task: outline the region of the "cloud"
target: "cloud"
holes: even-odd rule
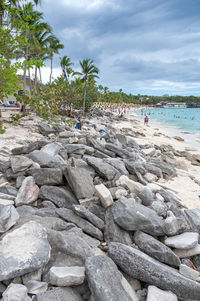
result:
[[[111,90],[117,90],[121,88],[128,93],[152,94],[156,95],[165,94],[193,94],[198,95],[200,91],[199,79],[200,61],[200,21],[199,17],[200,7],[195,0],[170,0],[166,1],[148,0],[72,0],[44,0],[42,7],[46,20],[52,25],[55,33],[66,47],[59,55],[68,55],[75,63],[75,68],[79,68],[78,61],[88,57],[94,59],[101,72],[99,83],[109,86]],[[55,56],[54,65],[55,74],[59,74],[59,56]]]

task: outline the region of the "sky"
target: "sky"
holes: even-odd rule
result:
[[[122,89],[125,93],[155,95],[200,95],[200,0],[55,0],[43,0],[40,9],[44,14],[44,18],[52,27],[55,34],[66,47],[59,52],[61,57],[67,54],[75,64],[74,69],[79,70],[79,61],[85,58],[93,59],[96,65],[100,70],[100,78],[97,83],[108,87],[112,91],[118,91]],[[59,63],[59,55],[54,60],[53,78],[62,73]],[[49,66],[43,69],[43,78],[47,81],[49,77]]]

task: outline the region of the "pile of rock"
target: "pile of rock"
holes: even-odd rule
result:
[[[199,242],[200,220],[200,211],[186,209],[177,197],[159,185],[159,179],[167,179],[176,176],[176,170],[166,158],[169,151],[172,160],[175,155],[172,151],[148,145],[138,145],[132,137],[123,134],[123,130],[115,132],[108,124],[109,117],[102,117],[100,125],[107,128],[107,133],[100,137],[94,120],[85,120],[85,129],[79,133],[63,126],[53,128],[40,124],[39,131],[44,135],[44,139],[9,150],[0,150],[0,170],[7,183],[0,186],[0,293],[3,301],[43,301],[64,300],[79,301],[83,300],[96,301],[116,301],[121,300],[148,301],[165,300],[169,301],[182,300],[200,300],[200,246]]]

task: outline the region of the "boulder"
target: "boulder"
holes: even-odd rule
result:
[[[27,145],[26,145],[12,149],[13,156],[14,155],[16,155],[27,154],[34,151],[34,150],[38,150],[46,144],[49,143],[45,140],[37,140],[39,141],[32,142]]]
[[[66,208],[71,208],[72,206],[72,204],[76,204],[78,203],[76,199],[71,191],[68,187],[63,187],[49,186],[45,185],[40,188],[39,197],[40,198],[44,200],[48,200],[54,203],[56,206]]]
[[[111,165],[103,161],[102,159],[93,157],[87,157],[86,160],[89,165],[92,166],[97,173],[98,174],[103,178],[109,180],[113,180],[113,179],[116,175],[118,172],[118,170],[116,169]]]
[[[112,196],[110,192],[104,184],[99,184],[101,185],[96,185],[95,187],[95,191],[96,195],[100,198],[101,203],[104,208],[106,208],[112,205],[113,204],[113,200]]]
[[[41,166],[39,167],[59,167],[65,163],[65,162],[61,157],[57,156],[59,155],[55,156],[50,155],[46,152],[41,151],[43,150],[36,150],[28,154],[28,157]]]
[[[193,256],[198,255],[200,254],[200,244],[197,244],[194,248],[188,249],[174,249],[174,253],[181,258],[188,258]]]
[[[53,143],[49,143],[47,144],[41,148],[42,152],[43,152],[51,156],[54,156],[58,154],[60,149],[61,148],[57,145],[59,144]]]
[[[63,183],[63,174],[61,169],[57,168],[45,168],[35,169],[32,168],[27,171],[27,173],[28,175],[33,177],[35,181],[36,184],[40,186],[45,185],[62,185]]]
[[[37,294],[32,300],[33,301],[84,301],[84,300],[76,291],[71,288],[55,288],[46,292]]]
[[[47,291],[48,285],[48,283],[47,282],[43,282],[35,280],[30,280],[25,283],[27,284],[25,284],[28,290],[28,293],[32,295],[37,295],[35,294],[41,293]]]
[[[86,219],[90,222],[95,226],[101,230],[104,230],[104,222],[97,216],[91,212],[86,208],[84,206],[78,205],[73,205],[72,210],[78,215]]]
[[[24,156],[14,156],[12,157],[11,158],[11,167],[13,172],[15,173],[26,170],[27,169],[33,164],[33,161],[30,159]]]
[[[129,173],[126,168],[124,163],[121,159],[117,158],[108,158],[103,160],[105,161],[105,162],[111,165],[123,175],[128,175]]]
[[[0,205],[0,233],[6,232],[8,230],[14,225],[15,225],[18,219],[19,219],[19,215],[17,211],[13,205],[9,205],[5,206],[6,205]]]
[[[25,275],[25,274],[36,270],[46,265],[49,260],[51,248],[47,239],[47,234],[45,229],[39,224],[35,222],[31,221],[5,235],[0,242],[0,255],[1,259],[0,264],[0,281],[14,278],[15,277]]]
[[[167,238],[168,239],[165,239],[164,243],[168,246],[178,249],[189,249],[193,248],[198,244],[199,234],[195,232],[184,232],[186,233],[182,233],[182,234]]]
[[[71,164],[67,165],[63,172],[66,179],[70,187],[74,193],[77,198],[77,199],[88,198],[92,197],[94,193],[93,177],[91,175],[91,171],[89,170],[87,165],[85,166],[78,163],[80,162],[72,161]]]
[[[190,229],[187,222],[184,217],[180,216],[181,217],[176,217],[171,210],[167,212],[167,217],[164,222],[163,227],[163,231],[164,231],[166,235],[171,236],[178,235],[176,234],[182,233]]]
[[[200,284],[196,282],[186,278],[179,274],[177,270],[162,263],[154,259],[140,251],[131,247],[118,243],[110,243],[108,250],[108,254],[119,267],[122,271],[126,273],[131,277],[135,278],[147,283],[152,284],[164,290],[169,290],[176,294],[178,298],[196,300],[200,300]]]
[[[154,258],[161,262],[165,263],[169,265],[179,267],[181,263],[179,258],[172,250],[156,239],[149,235],[145,233],[138,231],[134,234],[134,241],[136,244],[140,249],[140,250]]]
[[[199,276],[200,276],[199,272],[191,268],[184,264],[181,264],[179,268],[179,273],[187,278],[191,279],[195,281],[198,280]]]
[[[148,285],[148,290],[147,301],[178,301],[177,296],[170,291],[164,291],[156,287],[157,286],[150,285],[149,287]]]
[[[31,299],[27,294],[27,289],[24,285],[11,283],[4,292],[2,296],[4,296],[3,297],[2,301],[31,301]]]
[[[114,219],[115,222],[121,227],[126,230],[133,231],[140,230],[155,236],[161,236],[164,234],[162,228],[162,224],[163,224],[162,220],[153,210],[142,205],[134,202],[124,198],[115,202],[112,207],[112,211]]]
[[[42,135],[47,136],[50,134],[54,134],[56,133],[56,129],[47,125],[48,124],[40,123],[39,122],[38,127],[39,131]]]
[[[188,210],[184,210],[185,215],[188,221],[191,226],[191,228],[195,231],[199,232],[200,234],[200,209],[186,209]]]
[[[17,196],[15,200],[15,204],[16,206],[27,205],[32,203],[36,200],[37,200],[39,193],[39,188],[35,183],[35,181],[33,177],[31,176],[27,177],[26,177],[22,183],[22,184],[18,192]]]
[[[94,256],[88,258],[85,265],[86,271],[86,275],[90,290],[91,291],[93,300],[104,301],[111,301],[109,300],[117,301],[121,300],[125,301],[138,300],[134,291],[131,292],[135,298],[131,297],[131,296],[124,284],[122,275],[117,268],[114,262],[109,258],[105,256]],[[127,288],[131,288],[130,286]]]
[[[70,286],[79,285],[83,283],[85,278],[85,268],[83,267],[76,266],[66,267],[68,266],[62,267],[55,267],[53,266],[50,270],[50,282],[52,285],[59,286]]]

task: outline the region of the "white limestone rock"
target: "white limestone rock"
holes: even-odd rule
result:
[[[198,244],[199,234],[196,232],[184,232],[186,233],[182,233],[182,234],[166,238],[164,242],[167,246],[172,247],[178,249],[189,249],[193,248]]]
[[[85,274],[85,269],[84,267],[76,266],[71,266],[69,267],[52,267],[50,270],[50,282],[52,285],[61,286],[69,286],[82,284],[84,282]]]
[[[113,200],[112,196],[110,192],[104,184],[99,184],[101,185],[96,185],[95,188],[96,195],[99,197],[103,207],[106,208],[112,205],[113,204]]]

